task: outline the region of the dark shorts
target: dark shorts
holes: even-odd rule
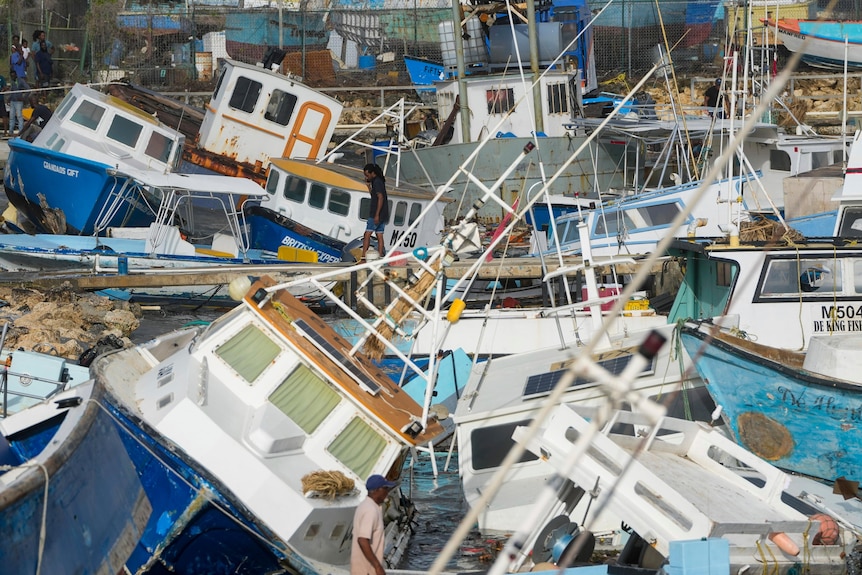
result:
[[[385,226],[385,222],[381,222],[381,223],[375,226],[374,218],[368,218],[366,225],[366,231],[376,232],[379,233],[383,233]]]

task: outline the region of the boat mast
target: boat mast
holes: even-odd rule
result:
[[[539,63],[538,59],[539,51],[536,23],[535,0],[527,0],[527,16],[528,36],[530,51],[530,65],[533,76],[533,84],[532,88],[533,96],[533,101],[534,123],[536,133],[544,131],[541,100],[541,86],[540,82],[536,81],[539,77]]]
[[[459,0],[452,0],[453,20],[453,35],[455,44],[456,60],[456,66],[460,104],[465,113],[459,114],[461,123],[462,141],[466,143],[471,140],[469,104],[467,96],[466,79],[466,68],[464,58],[464,47],[461,32],[462,23],[461,18],[461,5]]]

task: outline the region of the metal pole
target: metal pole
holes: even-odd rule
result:
[[[460,114],[462,136],[461,139],[463,143],[471,142],[470,125],[470,104],[467,96],[466,79],[465,81],[466,69],[464,59],[464,48],[461,33],[461,5],[459,0],[452,0],[453,20],[453,34],[455,45],[457,75],[461,110]]]
[[[528,35],[530,54],[530,65],[534,80],[539,77],[539,54],[537,28],[535,5],[535,0],[527,0],[527,17]],[[542,109],[541,82],[534,82],[533,87],[533,109],[535,121],[536,132],[544,132]]]

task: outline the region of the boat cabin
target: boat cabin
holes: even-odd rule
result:
[[[75,84],[61,102],[52,116],[33,141],[34,145],[72,156],[79,156],[111,166],[119,165],[162,173],[173,171],[179,164],[185,136],[159,123],[156,119],[133,106],[115,97],[107,95],[81,84]]]
[[[304,158],[320,159],[324,154],[344,107],[339,101],[302,84],[298,78],[275,73],[264,68],[226,59],[205,114],[198,137],[198,146],[213,154],[229,157],[238,162],[266,167],[272,157]]]
[[[362,170],[336,164],[318,164],[306,161],[279,159],[272,162],[265,188],[269,195],[261,205],[287,217],[318,233],[340,241],[347,242],[363,236],[370,206],[370,196]],[[387,188],[390,218],[385,230],[386,250],[396,247],[403,251],[439,244],[444,226],[443,207],[454,200],[447,198],[435,201],[433,194],[419,187],[405,184],[396,187],[389,184]],[[422,220],[413,230],[408,230],[424,212]]]

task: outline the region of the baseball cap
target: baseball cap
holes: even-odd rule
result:
[[[715,84],[718,85],[722,83],[722,82],[721,78],[717,78],[716,80],[715,78]]]
[[[398,485],[394,482],[389,481],[381,475],[376,474],[369,477],[366,482],[366,489],[370,492],[383,487],[390,489]]]

